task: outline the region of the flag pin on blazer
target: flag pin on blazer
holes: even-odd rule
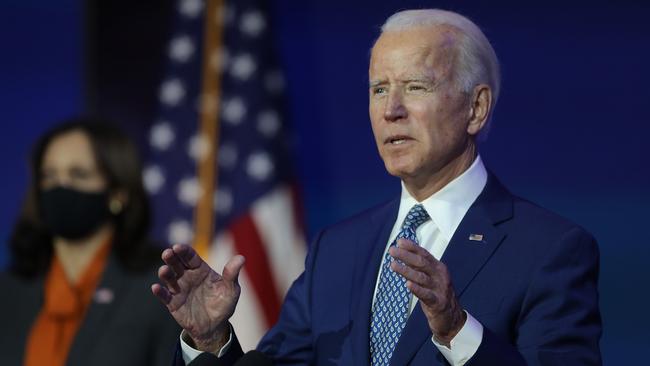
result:
[[[483,240],[484,236],[481,234],[470,234],[469,236],[469,240],[472,241],[476,241],[481,242],[485,241]]]

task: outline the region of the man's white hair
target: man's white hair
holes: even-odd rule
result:
[[[386,32],[401,31],[419,27],[446,25],[458,29],[461,38],[456,46],[459,53],[458,62],[455,69],[457,85],[464,92],[471,93],[476,85],[483,84],[488,85],[492,92],[491,110],[493,110],[499,95],[500,87],[500,67],[495,51],[485,35],[475,23],[460,14],[439,9],[424,9],[420,10],[407,10],[396,13],[389,17],[381,28],[382,33]]]

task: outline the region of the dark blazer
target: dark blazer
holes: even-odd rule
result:
[[[450,272],[456,293],[463,307],[484,326],[483,341],[468,365],[601,365],[599,342],[601,331],[597,287],[599,253],[593,237],[578,226],[529,202],[512,195],[490,174],[486,187],[461,222],[442,258]],[[258,347],[278,365],[369,365],[369,336],[371,304],[380,261],[398,212],[399,198],[367,211],[321,232],[312,244],[306,262],[306,270],[292,286],[284,302],[279,321],[263,338]],[[446,361],[431,341],[431,333],[419,303],[411,315],[393,354],[391,365],[447,365]],[[470,234],[483,234],[483,241],[469,240]]]
[[[97,289],[109,289],[113,295],[112,301],[104,303],[93,300],[71,347],[66,364],[70,366],[83,365],[104,366],[169,365],[180,330],[164,306],[151,294],[150,285],[157,281],[155,266],[143,273],[134,273],[123,269],[116,259],[111,255]],[[4,294],[0,303],[0,315],[3,319],[0,334],[0,365],[22,365],[26,342],[32,325],[42,306],[44,277],[30,281],[3,273],[0,277],[0,288]]]

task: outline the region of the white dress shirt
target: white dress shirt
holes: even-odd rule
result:
[[[397,236],[408,212],[414,205],[421,203],[431,218],[416,229],[416,235],[421,246],[429,252],[437,259],[441,258],[458,226],[471,206],[484,188],[487,181],[487,172],[479,155],[468,169],[433,195],[420,202],[413,198],[402,182],[402,189],[398,214],[384,252],[384,255]],[[432,336],[432,341],[451,365],[456,366],[464,365],[476,352],[482,341],[483,329],[482,325],[467,312],[467,320],[457,335],[451,340],[449,348],[439,343]],[[201,352],[188,345],[184,339],[185,335],[183,330],[180,337],[182,356],[186,364],[198,356]],[[232,332],[229,341],[221,349],[218,356],[224,354],[229,348],[232,337]],[[410,304],[409,315],[417,304],[417,298],[413,296]],[[375,287],[373,298],[374,305],[381,268],[380,268]]]
[[[431,218],[416,229],[416,234],[420,246],[427,250],[435,258],[440,260],[457,228],[471,206],[480,194],[487,183],[487,172],[479,155],[468,169],[440,190],[421,202],[417,201],[408,191],[403,182],[398,214],[384,252],[384,256],[400,231],[404,220],[412,207],[419,203],[423,206]],[[482,342],[483,326],[467,312],[467,321],[456,336],[451,340],[449,348],[439,343],[432,336],[432,341],[451,365],[455,366],[464,365],[474,354]],[[416,306],[418,299],[412,295],[409,310],[409,315]],[[380,268],[376,282],[373,298],[374,303],[382,269]]]

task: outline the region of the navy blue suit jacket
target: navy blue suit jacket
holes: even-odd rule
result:
[[[576,225],[544,209],[510,194],[491,174],[485,188],[459,225],[442,258],[450,272],[456,293],[463,307],[484,326],[483,341],[468,365],[601,365],[599,342],[601,332],[601,323],[598,306],[597,284],[599,255],[596,243],[592,236]],[[369,365],[369,337],[371,306],[375,284],[383,252],[397,215],[399,203],[399,198],[369,210],[321,232],[312,244],[306,260],[306,269],[289,290],[278,322],[261,341],[258,348],[279,365]],[[427,321],[418,303],[412,313],[393,354],[391,365],[444,365],[448,364],[432,342]],[[483,241],[469,240],[470,234],[483,234]]]

